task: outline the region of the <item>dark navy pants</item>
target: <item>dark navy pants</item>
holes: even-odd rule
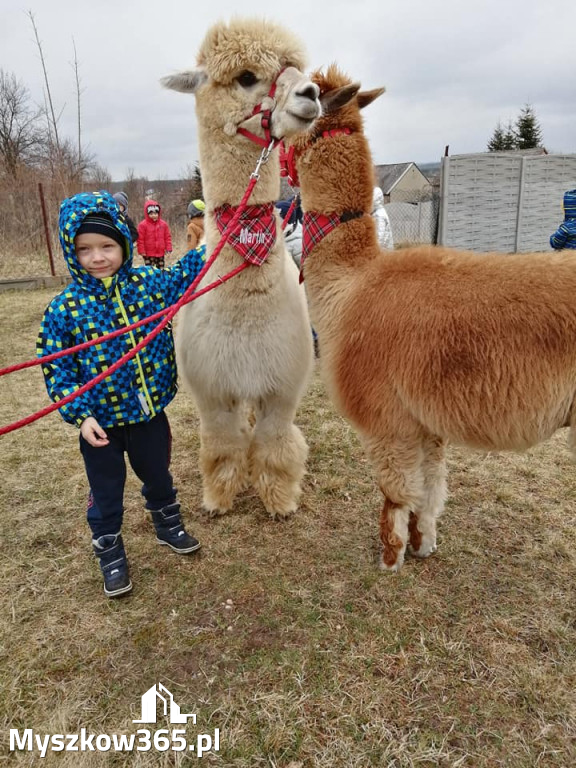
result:
[[[176,502],[176,491],[170,471],[171,438],[170,427],[166,414],[162,412],[150,421],[129,426],[106,428],[109,445],[101,447],[93,447],[80,436],[80,446],[90,486],[90,494],[87,517],[94,538],[120,532],[123,519],[123,499],[127,472],[125,453],[133,470],[143,484],[142,493],[146,500],[146,509],[157,510]]]

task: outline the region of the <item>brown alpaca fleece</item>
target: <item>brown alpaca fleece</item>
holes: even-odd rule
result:
[[[401,406],[404,417],[453,442],[486,450],[524,449],[550,436],[556,429],[569,423],[576,385],[576,350],[569,340],[576,337],[576,258],[566,253],[519,255],[455,253],[445,248],[423,247],[401,250],[373,259],[360,276],[352,276],[348,303],[339,316],[343,327],[351,330],[337,339],[335,380],[348,416],[364,431],[384,428]]]
[[[380,523],[383,570],[398,570],[408,544],[413,554],[424,558],[436,550],[436,521],[443,508],[446,492],[445,446],[448,441],[485,450],[523,450],[551,436],[560,427],[571,426],[570,445],[575,448],[576,407],[576,253],[480,254],[429,245],[385,252],[376,245],[375,224],[369,215],[373,183],[371,154],[362,130],[360,108],[370,103],[381,91],[364,92],[334,67],[312,77],[320,87],[324,112],[309,135],[301,135],[294,141],[304,211],[326,214],[363,210],[364,215],[340,225],[312,249],[303,267],[313,325],[319,336],[322,369],[333,398],[358,431],[374,467],[384,500]]]

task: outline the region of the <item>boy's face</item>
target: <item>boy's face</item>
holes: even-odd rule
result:
[[[158,211],[152,210],[151,209],[148,213],[149,217],[154,221],[157,221],[159,217],[159,215]]]
[[[122,266],[124,254],[121,246],[115,240],[103,235],[94,233],[78,234],[74,240],[76,254],[79,264],[92,276],[99,279],[113,276]]]

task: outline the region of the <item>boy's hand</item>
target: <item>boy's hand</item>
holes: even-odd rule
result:
[[[93,447],[102,447],[109,444],[109,441],[105,432],[100,426],[94,417],[87,417],[82,423],[80,427],[80,431],[83,438]]]

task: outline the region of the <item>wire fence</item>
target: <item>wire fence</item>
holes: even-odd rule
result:
[[[424,192],[420,190],[407,190],[398,195],[396,200],[389,202],[384,205],[390,221],[395,247],[401,247],[413,244],[430,244],[436,242],[438,226],[439,202],[439,191],[436,187]]]

